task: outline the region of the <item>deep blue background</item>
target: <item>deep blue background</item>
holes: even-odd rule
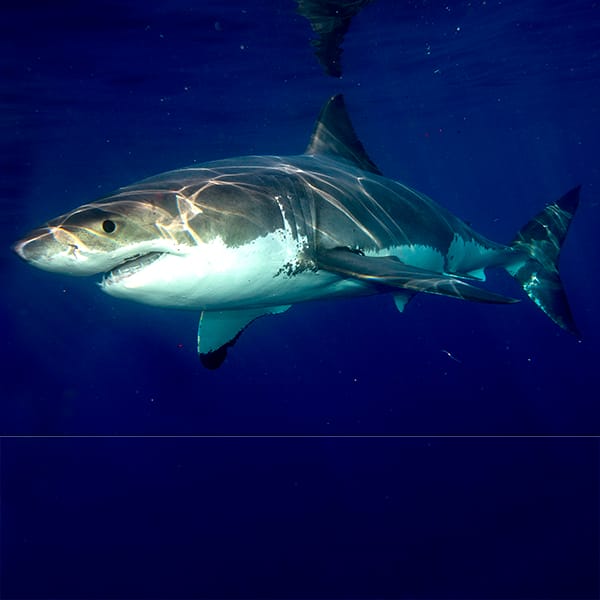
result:
[[[3,3],[1,11],[0,262],[3,279],[0,433],[7,435],[438,435],[599,435],[598,370],[600,324],[597,285],[600,171],[600,6],[594,2],[401,2],[378,0],[355,19],[345,43],[343,80],[326,78],[309,50],[310,28],[289,0],[244,2]],[[0,595],[4,597],[511,597],[598,598],[598,443],[596,439],[226,438],[121,438],[3,439],[0,443],[2,541]],[[209,373],[198,364],[194,346],[198,315],[132,305],[103,296],[90,279],[72,279],[32,270],[7,250],[13,241],[47,219],[143,177],[195,162],[245,154],[291,154],[303,151],[317,114],[328,95],[343,91],[358,134],[382,171],[434,197],[494,240],[506,241],[547,203],[581,182],[582,204],[564,249],[560,268],[583,339],[582,343],[559,330],[527,300],[515,306],[476,305],[435,297],[418,297],[401,316],[387,297],[308,304],[257,322],[245,332],[221,370]],[[489,289],[519,296],[518,286],[502,273],[489,273]]]

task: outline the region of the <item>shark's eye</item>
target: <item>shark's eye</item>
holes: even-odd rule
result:
[[[116,226],[115,222],[109,219],[103,221],[102,226],[104,232],[108,233],[112,233],[116,230]]]

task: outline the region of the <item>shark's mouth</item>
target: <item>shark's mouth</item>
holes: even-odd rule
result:
[[[152,252],[142,255],[138,254],[128,258],[122,263],[105,273],[103,279],[103,283],[116,283],[138,272],[156,261],[165,255],[161,252]]]

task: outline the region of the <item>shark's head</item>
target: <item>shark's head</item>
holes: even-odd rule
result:
[[[83,276],[109,272],[136,261],[150,260],[162,253],[178,253],[178,237],[166,234],[173,231],[173,215],[152,199],[145,201],[120,195],[117,199],[83,205],[70,212],[51,220],[41,227],[34,230],[13,245],[14,252],[33,266],[49,271],[78,276]]]
[[[181,257],[189,251],[193,244],[186,232],[185,222],[193,215],[188,215],[173,193],[173,199],[166,198],[164,193],[153,192],[142,196],[138,193],[120,193],[101,201],[81,206],[70,212],[51,220],[41,227],[34,230],[13,245],[14,252],[33,266],[48,271],[77,276],[86,276],[104,273],[103,287],[106,292],[112,283],[116,288],[127,279],[142,272],[165,257]]]
[[[254,242],[281,227],[282,217],[277,204],[264,194],[258,199],[253,189],[237,185],[218,185],[203,178],[201,173],[196,186],[201,190],[187,195],[172,182],[160,188],[152,182],[125,188],[114,195],[80,207],[48,222],[14,244],[13,248],[17,254],[31,265],[47,271],[76,276],[103,274],[100,284],[103,291],[113,296],[158,306],[195,309],[234,303],[240,293],[250,294],[247,283],[257,278],[248,274],[248,269],[255,268],[259,275],[269,268],[266,264],[275,261],[274,272],[281,267],[286,258],[279,255],[283,251],[276,233],[264,241],[275,245],[266,249]]]

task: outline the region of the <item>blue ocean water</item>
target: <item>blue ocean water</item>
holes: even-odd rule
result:
[[[311,53],[310,28],[291,0],[255,2],[5,2],[1,10],[2,126],[0,158],[3,373],[0,390],[0,435],[0,440],[1,512],[0,596],[7,598],[373,597],[404,598],[593,598],[599,597],[598,439],[600,432],[597,287],[600,169],[600,4],[592,1],[373,2],[355,18],[344,42],[342,79],[327,78]],[[583,340],[558,330],[528,299],[511,306],[482,305],[420,295],[400,315],[388,296],[308,304],[254,323],[242,336],[219,371],[205,371],[195,353],[197,314],[145,307],[105,297],[92,279],[64,277],[31,269],[9,251],[12,242],[43,221],[144,177],[197,162],[247,154],[294,154],[303,152],[322,103],[342,91],[356,130],[372,159],[384,173],[428,194],[492,239],[506,243],[539,209],[579,183],[583,199],[561,256],[561,273]],[[518,286],[503,273],[489,272],[487,289],[523,298]]]

